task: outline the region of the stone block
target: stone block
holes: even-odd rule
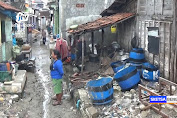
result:
[[[146,118],[148,114],[148,111],[142,111],[141,114],[140,114],[142,118]]]
[[[7,84],[9,85],[6,85],[0,86],[0,93],[22,93],[23,90],[25,85],[26,79],[26,70],[18,70],[16,76],[14,76],[14,82],[13,80],[11,85]]]
[[[131,89],[130,92],[131,94],[135,94],[137,92],[133,89]]]
[[[96,108],[92,106],[88,108],[86,108],[86,112],[89,117],[90,118],[97,118],[99,114]]]
[[[88,91],[84,89],[78,89],[80,99],[83,104],[84,102],[84,108],[86,108],[92,105],[91,100],[89,98]]]
[[[129,92],[127,92],[124,94],[124,98],[128,98],[131,99],[132,98],[132,94]]]
[[[139,106],[140,110],[142,110],[146,107],[144,106],[146,105],[142,104]]]
[[[170,110],[172,110],[174,107],[173,106],[169,104],[165,104],[165,108],[166,108]]]
[[[16,101],[16,103],[19,99],[19,96],[15,94],[16,95],[12,95],[11,97],[12,101]]]
[[[114,71],[113,71],[112,67],[110,67],[105,71],[104,75],[114,75]]]
[[[80,111],[83,118],[87,118],[90,117],[86,114],[84,109],[82,108],[81,107]]]
[[[116,91],[120,92],[121,90],[120,86],[113,86],[114,91]]]

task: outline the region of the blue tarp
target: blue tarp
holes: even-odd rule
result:
[[[11,18],[13,19],[11,20],[16,20],[16,13],[12,11],[6,10],[0,10],[0,14],[1,13]]]

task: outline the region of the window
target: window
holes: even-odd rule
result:
[[[148,27],[148,51],[153,54],[158,55],[159,53],[159,38],[160,40],[159,35],[159,28],[157,27]]]

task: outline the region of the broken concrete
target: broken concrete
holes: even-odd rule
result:
[[[92,106],[87,108],[86,107],[86,112],[89,117],[90,118],[97,118],[97,117],[99,114],[96,108]]]
[[[89,98],[88,91],[84,89],[78,89],[78,91],[81,102],[84,106],[84,108],[90,107],[92,104],[90,99]]]
[[[14,76],[14,80],[10,82],[7,83],[9,84],[4,84],[0,86],[0,93],[12,93],[21,94],[25,86],[25,83],[27,78],[26,74],[26,70],[18,70],[16,76]]]

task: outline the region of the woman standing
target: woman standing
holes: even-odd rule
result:
[[[62,62],[60,58],[61,58],[60,54],[57,50],[53,50],[52,55],[51,55],[53,59],[53,61],[50,66],[51,74],[52,81],[54,88],[54,94],[56,94],[56,96],[55,96],[51,99],[56,100],[53,104],[54,106],[57,105],[61,105],[61,99],[63,94],[62,83],[62,78],[64,73],[63,70],[63,66]]]

